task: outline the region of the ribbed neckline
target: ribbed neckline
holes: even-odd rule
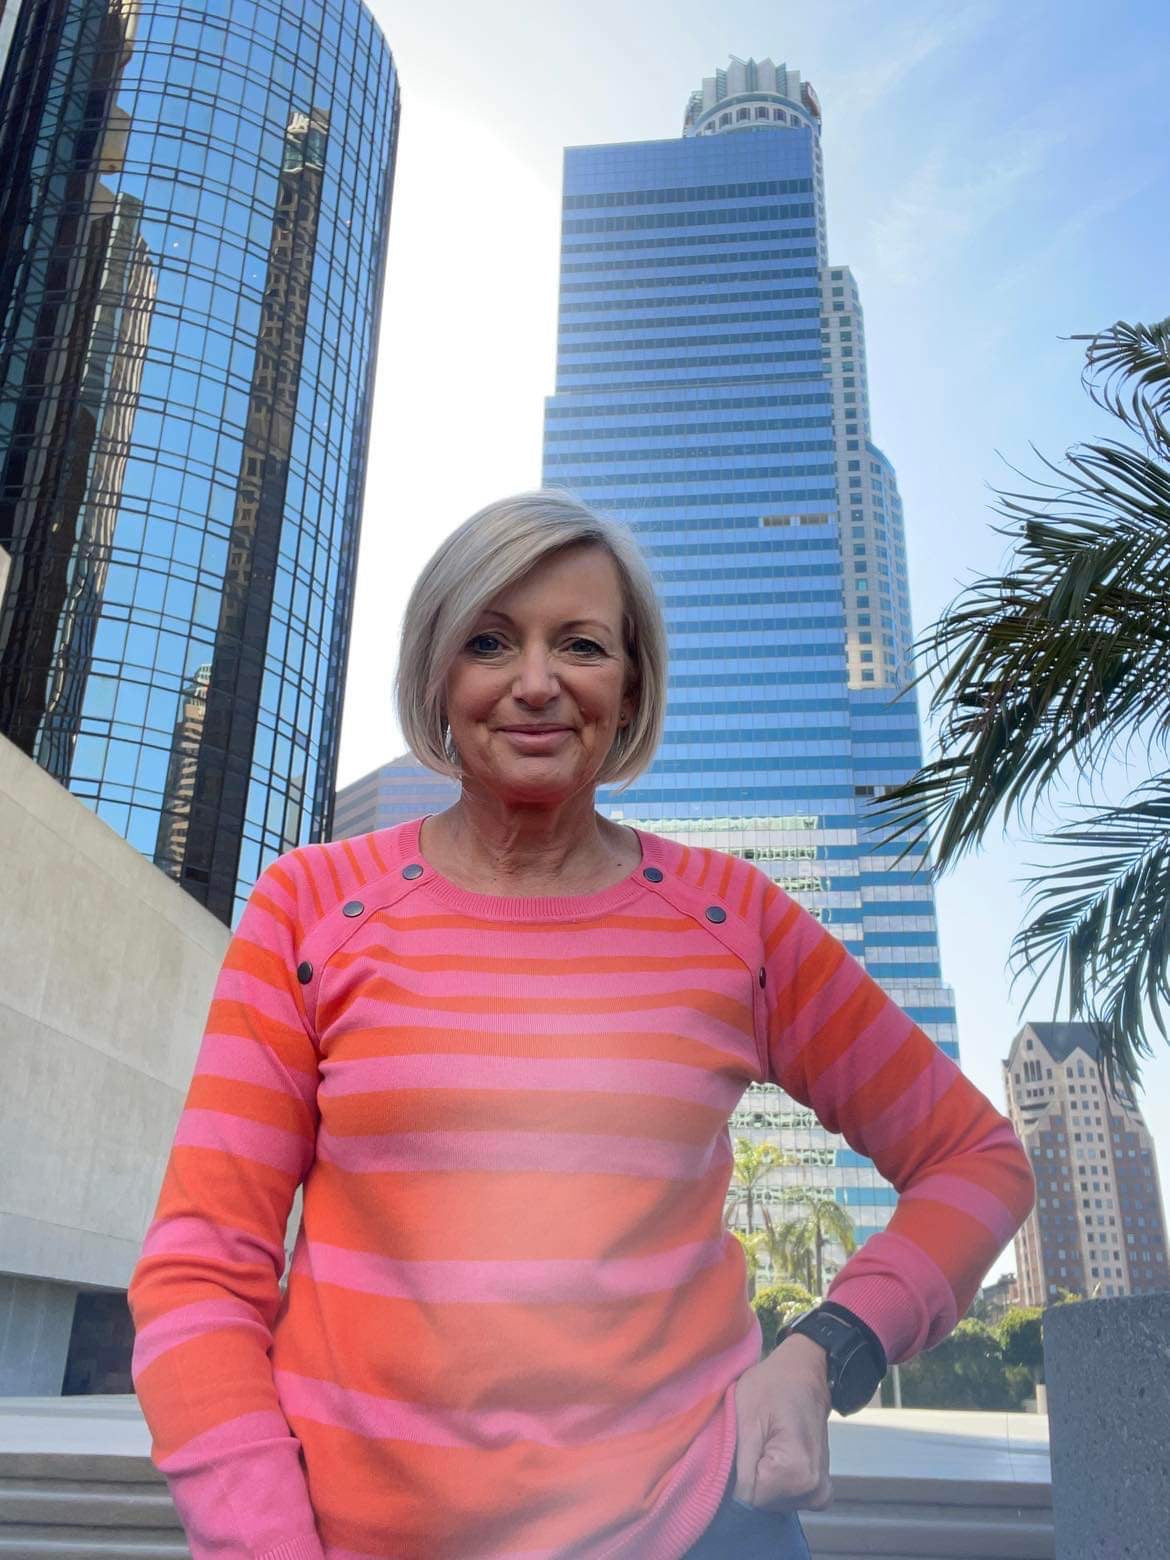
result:
[[[570,896],[500,896],[462,889],[440,874],[425,857],[419,844],[424,817],[405,825],[400,837],[403,863],[422,866],[419,887],[425,885],[435,897],[447,905],[473,917],[515,921],[572,921],[596,918],[629,902],[648,887],[645,869],[658,864],[659,842],[654,836],[635,829],[641,849],[641,860],[633,872],[609,887],[594,893]]]

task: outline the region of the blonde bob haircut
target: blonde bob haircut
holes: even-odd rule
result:
[[[461,771],[446,721],[444,701],[447,676],[481,612],[494,599],[521,580],[540,561],[569,547],[602,547],[614,561],[621,581],[629,685],[637,703],[631,722],[619,730],[597,782],[629,784],[650,765],[660,740],[665,710],[667,671],[666,632],[657,595],[647,566],[630,532],[599,516],[564,492],[544,489],[499,500],[478,511],[443,542],[423,570],[411,594],[404,617],[396,685],[396,701],[401,730],[414,756],[429,768],[458,779]]]

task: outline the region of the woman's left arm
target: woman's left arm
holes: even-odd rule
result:
[[[1035,1187],[1029,1162],[1011,1125],[821,924],[779,890],[769,889],[764,902],[768,1072],[794,1099],[812,1108],[821,1123],[870,1158],[900,1196],[887,1228],[870,1237],[837,1274],[827,1294],[870,1326],[893,1364],[941,1341],[966,1311],[988,1269],[1032,1208]],[[764,1507],[822,1507],[830,1498],[825,1357],[816,1342],[794,1335],[741,1378],[737,1388],[737,1496]]]
[[[900,1196],[887,1228],[871,1237],[844,1265],[829,1288],[829,1296],[866,1322],[881,1340],[891,1363],[904,1360],[945,1338],[968,1308],[984,1276],[1032,1207],[1035,1186],[1029,1162],[1012,1127],[945,1054],[879,987],[863,968],[817,920],[779,892],[766,911],[769,1072],[792,1097],[812,1108],[827,1130],[841,1133],[852,1148],[870,1158]]]

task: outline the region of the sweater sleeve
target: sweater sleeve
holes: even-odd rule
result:
[[[166,1476],[195,1560],[321,1560],[322,1553],[297,1442],[279,1406],[269,1355],[284,1263],[284,1234],[296,1190],[312,1161],[316,1131],[317,1053],[303,1014],[295,970],[296,861],[286,856],[263,875],[252,894],[219,975],[190,1090],[180,1119],[155,1214],[128,1294],[136,1330],[133,1378],[153,1439],[153,1459]]]
[[[1028,1214],[1035,1194],[1030,1164],[1011,1125],[818,921],[779,891],[765,906],[769,1071],[774,1080],[859,1153],[869,1156],[900,1196],[887,1228],[869,1238],[839,1271],[827,1293],[868,1323],[881,1339],[891,1362],[904,1360],[942,1340],[966,1311],[988,1269]]]

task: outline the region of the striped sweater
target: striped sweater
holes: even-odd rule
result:
[[[732,1162],[727,1118],[750,1082],[771,1078],[876,1164],[901,1192],[892,1220],[844,1265],[830,1293],[873,1327],[894,1362],[941,1340],[1032,1203],[1031,1171],[1010,1126],[822,927],[749,863],[643,834],[640,868],[616,887],[578,898],[498,898],[457,889],[421,857],[418,824],[289,853],[262,875],[228,950],[156,1212],[132,1286],[137,1389],[196,1560],[544,1560],[678,1560],[719,1505],[735,1448],[734,1381],[759,1357],[760,1332],[747,1302],[743,1253],[722,1219]],[[303,1182],[303,1217],[282,1295],[283,1238],[296,1188]]]

